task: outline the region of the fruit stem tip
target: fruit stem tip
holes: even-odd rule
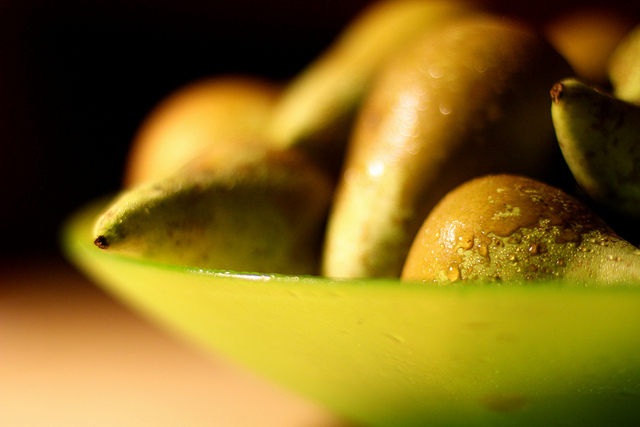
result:
[[[105,236],[101,235],[94,240],[94,244],[101,249],[107,249],[109,246],[109,244]]]
[[[557,103],[562,97],[563,96],[565,87],[562,83],[556,83],[552,88],[550,91],[550,94],[553,102]]]

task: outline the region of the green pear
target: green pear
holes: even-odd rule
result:
[[[470,178],[488,173],[519,173],[555,182],[551,175],[566,169],[559,150],[549,112],[548,90],[554,83],[572,73],[566,61],[537,33],[519,23],[492,16],[475,16],[456,20],[440,30],[426,35],[392,61],[377,80],[358,117],[329,220],[323,260],[323,274],[335,277],[398,277],[413,237],[430,210],[449,190]]]
[[[328,168],[337,173],[342,162],[343,155],[355,114],[374,77],[380,68],[396,50],[423,32],[438,27],[449,20],[469,12],[473,9],[467,2],[458,0],[380,0],[370,5],[358,15],[326,50],[287,85],[281,98],[275,107],[267,132],[277,145],[284,147],[299,146],[318,159]]]
[[[563,278],[565,282],[583,285],[590,283],[613,284],[640,280],[640,250],[616,234],[606,223],[579,201],[559,189],[529,178],[511,175],[489,175],[466,182],[446,195],[430,214],[416,235],[402,272],[402,279],[447,284],[454,282],[482,281],[521,282],[529,280],[540,281]]]
[[[227,144],[209,151],[186,165],[171,176],[125,190],[98,219],[94,231],[95,244],[105,250],[167,263],[191,267],[267,273],[298,274],[317,274],[321,241],[333,184],[324,172],[295,150],[273,150],[262,144],[243,144]]]
[[[608,60],[608,73],[613,89],[614,96],[625,101],[635,103],[640,103],[640,25],[638,25],[631,30],[615,48]]]
[[[570,78],[557,83],[551,90],[552,103],[551,110],[557,138],[566,161],[576,181],[588,196],[608,210],[629,217],[640,218],[640,106],[618,99],[576,79]]]

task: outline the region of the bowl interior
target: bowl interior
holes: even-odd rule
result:
[[[366,425],[537,425],[551,421],[555,424],[586,425],[618,424],[640,418],[640,287],[579,287],[566,282],[438,287],[388,280],[333,280],[325,278],[248,274],[196,269],[156,263],[107,253],[93,246],[90,232],[102,202],[93,203],[80,211],[64,226],[64,248],[70,260],[96,283],[155,322],[245,366],[324,405],[347,418]]]

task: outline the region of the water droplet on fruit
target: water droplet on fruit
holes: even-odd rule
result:
[[[468,250],[472,248],[474,243],[474,235],[472,230],[463,230],[457,237],[457,249]]]
[[[461,273],[458,265],[454,262],[455,263],[450,264],[447,270],[447,271],[446,275],[450,282],[455,282],[461,279]]]
[[[483,257],[487,258],[489,257],[488,246],[487,244],[479,243],[477,246],[478,254]]]

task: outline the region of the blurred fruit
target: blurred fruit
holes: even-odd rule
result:
[[[608,70],[614,93],[616,97],[625,101],[640,104],[640,25],[636,25],[616,47],[609,59]]]
[[[163,178],[173,173],[202,151],[230,141],[262,139],[263,130],[279,92],[279,87],[274,83],[253,76],[225,75],[201,79],[179,88],[164,99],[152,110],[141,125],[132,143],[125,173],[124,183],[126,187]]]
[[[557,145],[549,112],[548,89],[560,79],[573,74],[565,60],[538,34],[523,25],[498,17],[476,16],[456,20],[437,32],[428,34],[392,61],[378,79],[359,116],[329,221],[322,273],[334,277],[354,277],[399,276],[413,237],[430,210],[440,198],[455,186],[475,176],[500,172],[520,173],[550,179],[558,164],[564,163]]]
[[[640,280],[640,250],[614,233],[605,223],[581,203],[564,192],[540,182],[519,176],[498,175],[478,178],[464,184],[450,192],[430,214],[417,234],[402,272],[402,279],[447,284],[460,281],[494,281],[518,283],[527,280],[563,279],[576,284],[613,284]]]
[[[599,7],[584,7],[575,8],[553,17],[544,28],[544,33],[556,50],[564,56],[571,65],[578,77],[590,83],[604,86],[609,84],[607,68],[607,60],[617,45],[633,27],[634,21],[628,16],[620,12],[603,6]]]

